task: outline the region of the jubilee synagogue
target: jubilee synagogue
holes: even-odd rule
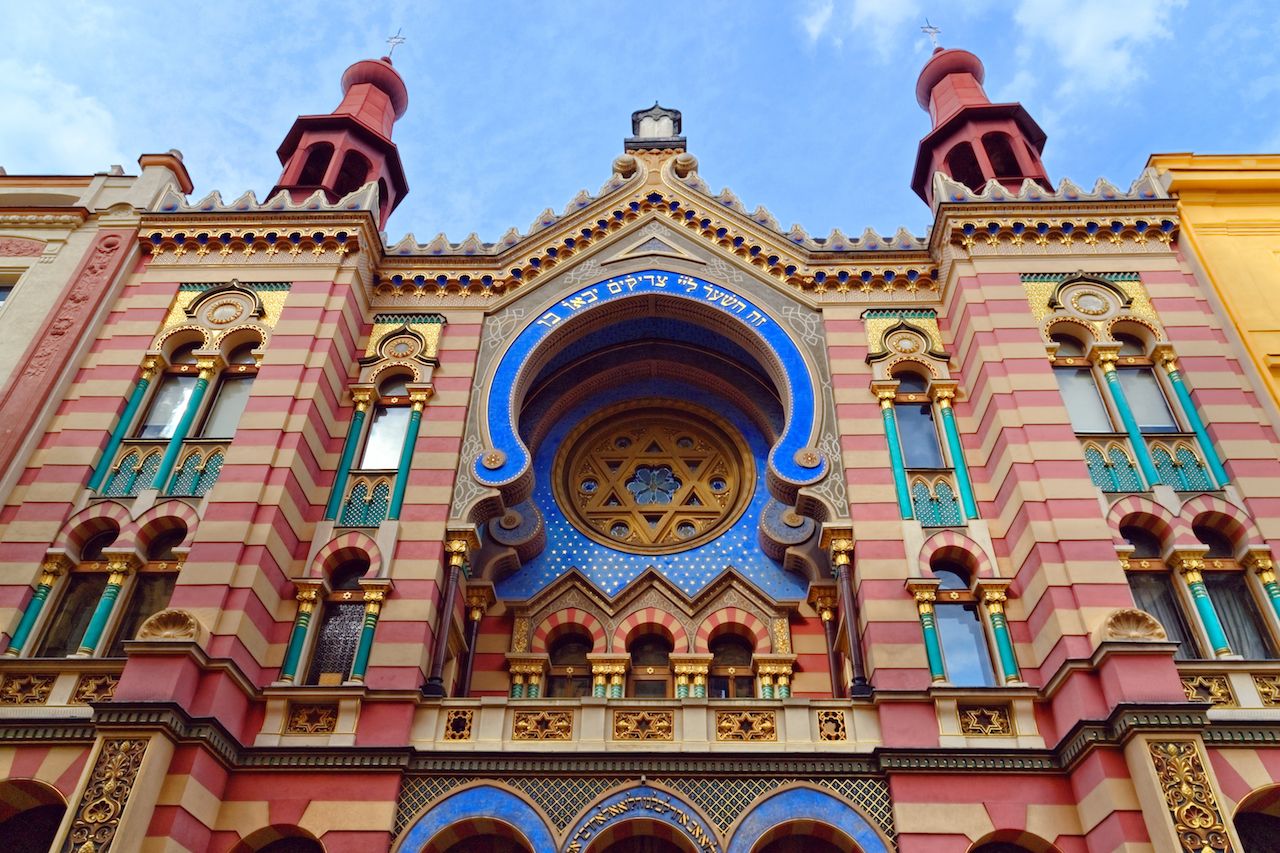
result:
[[[0,177],[0,847],[7,851],[287,853],[1265,853],[1280,850],[1280,413],[1276,408],[1275,253],[1280,250],[1280,170],[1268,160],[1161,154],[1131,185],[1077,185],[1046,171],[1043,130],[1019,103],[991,103],[976,55],[939,47],[918,75],[921,139],[910,184],[934,217],[928,233],[809,233],[706,183],[677,109],[639,109],[599,188],[494,239],[386,239],[380,231],[411,185],[392,133],[411,101],[389,58],[354,63],[332,113],[299,116],[277,149],[282,172],[264,196],[196,198],[180,153],[143,154],[136,174]]]

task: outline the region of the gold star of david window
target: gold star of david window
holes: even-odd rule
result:
[[[556,500],[575,527],[597,542],[632,553],[670,553],[685,550],[710,541],[732,525],[741,515],[749,501],[755,480],[752,455],[736,428],[712,414],[684,403],[648,400],[606,410],[584,422],[568,436],[557,455],[553,476]]]

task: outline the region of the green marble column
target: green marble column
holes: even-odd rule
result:
[[[184,411],[167,445],[160,465],[149,487],[159,490],[166,489],[181,450],[183,442],[189,434],[215,371],[217,365],[212,359],[202,358],[198,360],[199,372],[198,377]]]
[[[1280,584],[1277,580],[1274,564],[1269,552],[1263,551],[1256,551],[1249,554],[1245,560],[1245,566],[1256,572],[1259,579],[1267,593],[1270,603],[1278,618],[1280,618]]]
[[[364,594],[365,608],[365,616],[352,667],[351,680],[360,683],[364,682],[377,623],[379,618],[382,604],[386,594],[384,589],[366,589]]]
[[[1115,355],[1109,354],[1099,359],[1109,389],[1148,486],[1161,484],[1161,479],[1152,459],[1150,451],[1135,419],[1120,381],[1115,364]]]
[[[1177,367],[1176,359],[1170,355],[1164,359],[1164,365],[1168,373],[1169,380],[1181,405],[1183,412],[1196,436],[1198,444],[1215,481],[1219,487],[1229,484],[1229,478],[1193,401],[1189,391]]]
[[[952,405],[952,399],[955,393],[953,389],[943,388],[936,391],[934,395],[941,417],[954,471],[961,496],[963,509],[967,519],[977,519],[978,511]]]
[[[423,409],[427,395],[415,391],[411,396],[413,401],[411,414],[407,427],[388,513],[388,520],[396,520],[400,516],[415,448],[420,429]]]
[[[126,436],[141,405],[155,369],[154,359],[147,359],[144,363],[141,376],[131,394],[124,410],[116,424],[95,470],[88,483],[88,488],[92,491],[97,491],[102,485],[112,467],[117,450]]]
[[[942,654],[941,645],[935,622],[934,603],[936,599],[936,585],[932,584],[926,586],[908,587],[913,593],[916,601],[925,645],[926,654],[931,680],[936,683],[946,681],[946,672]]]
[[[913,510],[902,451],[896,423],[896,417],[893,406],[895,402],[891,392],[879,393],[882,415],[900,511],[903,519],[913,519]]]
[[[64,574],[70,566],[70,561],[65,557],[59,556],[47,559],[42,567],[40,578],[33,596],[26,608],[18,626],[11,638],[5,654],[9,656],[19,656],[23,650],[52,588],[57,579]]]
[[[1021,680],[1020,674],[1004,608],[1007,595],[1003,589],[985,589],[983,593],[983,600],[986,605],[996,644],[1004,682],[1013,683]]]
[[[336,521],[345,491],[345,487],[354,458],[356,450],[359,445],[370,399],[371,392],[364,390],[353,392],[355,409],[336,472],[330,497],[327,504],[324,519]]]
[[[297,671],[310,620],[317,600],[318,588],[314,586],[301,586],[297,592],[298,606],[294,624],[279,677],[282,682],[295,682]]]
[[[1203,554],[1191,554],[1183,555],[1175,554],[1173,558],[1174,565],[1181,573],[1189,589],[1198,614],[1206,632],[1214,655],[1219,656],[1231,654],[1232,650],[1202,577]]]
[[[113,612],[124,582],[132,572],[133,567],[129,562],[122,560],[109,560],[110,573],[107,584],[102,593],[78,649],[78,654],[92,655],[97,651],[108,623]]]

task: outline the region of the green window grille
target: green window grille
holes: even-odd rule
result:
[[[135,486],[138,473],[139,454],[135,451],[131,451],[121,461],[102,488],[102,494],[110,497],[131,496],[136,495]]]
[[[1092,447],[1085,449],[1085,459],[1093,484],[1103,491],[1110,493],[1143,491],[1143,485],[1134,464],[1124,449],[1111,445],[1105,457],[1099,449]]]
[[[204,496],[217,480],[225,457],[221,451],[214,451],[206,460],[203,468],[195,484],[194,495],[199,496]]]
[[[1152,453],[1153,460],[1164,481],[1173,486],[1176,491],[1207,491],[1215,488],[1205,466],[1194,452],[1185,446],[1179,446],[1172,455],[1165,446],[1157,446]]]
[[[964,520],[955,494],[950,484],[943,480],[938,481],[932,494],[924,481],[917,480],[912,486],[911,493],[914,512],[922,526],[963,526]]]
[[[215,450],[205,457],[198,451],[191,452],[184,460],[173,482],[169,493],[173,495],[203,497],[217,480],[224,458],[221,450]]]
[[[339,516],[340,526],[365,527],[375,527],[386,519],[389,507],[390,493],[390,484],[385,480],[379,481],[370,492],[368,481],[361,480],[354,485]]]

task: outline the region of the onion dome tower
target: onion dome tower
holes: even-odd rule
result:
[[[929,204],[933,203],[932,175],[939,170],[977,192],[993,178],[1008,189],[1017,190],[1027,177],[1052,190],[1040,156],[1046,140],[1046,134],[1019,103],[991,104],[983,89],[984,68],[978,57],[966,50],[935,48],[919,77],[916,89],[917,101],[931,116],[933,128],[920,142],[912,180],[912,189]]]
[[[362,60],[350,66],[342,76],[343,100],[331,114],[299,116],[277,151],[284,170],[271,194],[283,189],[297,202],[321,189],[331,203],[371,181],[377,181],[380,201],[379,228],[384,227],[388,217],[408,191],[397,147],[391,139],[394,124],[406,111],[408,104],[407,87],[387,56],[377,60]]]

